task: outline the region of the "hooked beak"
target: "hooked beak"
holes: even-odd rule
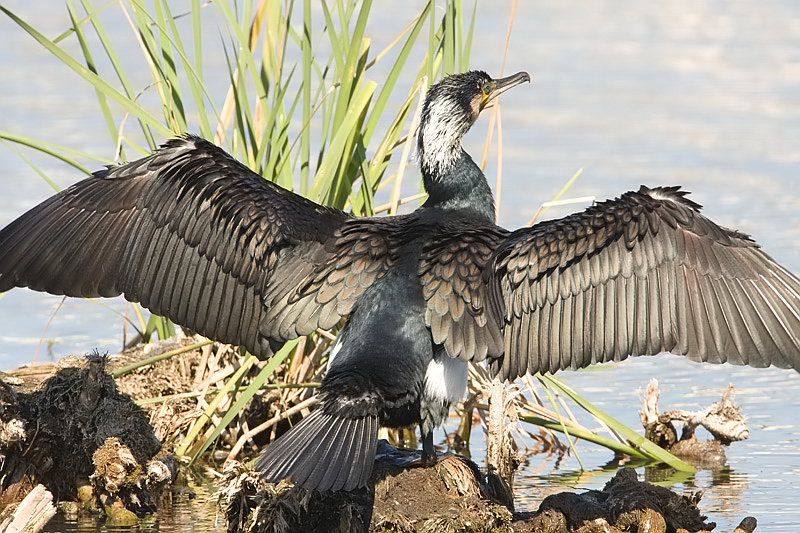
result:
[[[481,107],[482,109],[490,102],[496,98],[501,94],[512,88],[525,82],[530,82],[530,75],[526,72],[523,71],[507,77],[498,79],[493,81],[493,86],[490,92],[484,96]]]

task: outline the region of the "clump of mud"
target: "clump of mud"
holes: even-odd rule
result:
[[[220,486],[219,508],[228,519],[228,532],[282,533],[291,531],[412,533],[417,532],[521,532],[542,533],[707,532],[716,528],[698,509],[699,496],[681,496],[665,488],[639,481],[634,470],[625,467],[599,491],[594,490],[579,494],[564,492],[547,497],[535,513],[512,513],[511,502],[499,500],[489,481],[472,461],[457,455],[445,454],[433,468],[408,468],[410,461],[401,456],[413,457],[415,452],[399,452],[380,455],[369,487],[351,492],[321,493],[296,487],[285,481],[275,485],[263,482],[257,474],[242,463],[232,462],[227,465]],[[736,532],[752,532],[756,521],[748,517]]]
[[[58,364],[53,374],[31,392],[17,391],[7,383],[0,382],[0,506],[20,499],[37,484],[43,484],[58,501],[82,501],[88,509],[106,508],[108,517],[114,508],[124,509],[133,516],[115,521],[128,524],[135,516],[154,512],[159,488],[172,480],[174,469],[170,460],[151,461],[161,449],[161,444],[154,434],[146,413],[126,394],[120,392],[114,380],[106,370],[107,358],[93,353],[84,359],[68,358]]]
[[[241,364],[245,356],[235,348],[195,336],[180,335],[166,340],[136,345],[112,356],[67,357],[56,363],[38,364],[0,373],[0,511],[19,502],[38,484],[45,486],[60,504],[59,511],[68,516],[82,515],[86,511],[99,513],[114,524],[135,524],[140,517],[156,512],[164,487],[175,481],[177,464],[171,454],[184,439],[189,429],[208,406],[207,396],[220,388]],[[277,415],[288,402],[275,401],[283,392],[272,390],[260,394],[242,411],[233,428],[252,427]],[[258,449],[251,436],[246,446],[233,447],[236,438],[245,439],[236,431],[224,432],[216,452],[225,454]],[[218,404],[221,411],[230,406],[230,398]],[[254,365],[248,378],[261,370]],[[134,401],[143,401],[145,408],[138,407]]]
[[[320,493],[293,486],[287,482],[272,484],[263,482],[254,471],[241,463],[231,462],[226,466],[221,484],[219,503],[220,510],[228,518],[228,532],[249,531],[256,533],[300,531],[401,532],[427,531],[434,532],[507,532],[511,523],[512,512],[494,496],[491,485],[473,462],[461,455],[443,454],[436,466],[429,468],[409,468],[409,464],[419,459],[419,451],[399,451],[381,440],[373,474],[368,487],[350,492]]]
[[[697,507],[700,497],[689,497],[676,494],[666,488],[639,481],[633,469],[623,468],[606,484],[602,491],[593,490],[580,494],[564,492],[549,496],[543,500],[538,511],[523,520],[530,529],[518,527],[514,531],[530,531],[540,533],[563,533],[574,532],[589,533],[595,531],[620,532],[674,532],[678,531],[703,532],[714,530],[716,523],[708,523]]]

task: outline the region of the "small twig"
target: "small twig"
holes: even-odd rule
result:
[[[317,396],[314,396],[282,412],[270,419],[242,434],[232,448],[228,455],[227,460],[234,460],[244,446],[246,442],[266,430],[270,428],[282,420],[287,418],[302,410],[312,406],[317,402]]]
[[[396,203],[396,207],[419,200],[423,198],[427,197],[427,193],[420,193],[399,199]],[[375,214],[389,211],[389,209],[393,207],[395,203],[386,203],[378,206],[374,209]]]
[[[551,201],[542,203],[532,219],[528,222],[527,226],[532,226],[544,212],[552,206],[563,205],[580,202],[582,203],[591,202],[594,206],[595,197],[585,197],[573,199],[560,200],[561,196],[566,193],[566,192],[574,182],[583,172],[583,168],[580,168],[570,179],[554,197]]]
[[[114,378],[118,378],[139,368],[167,359],[177,355],[192,351],[196,349],[213,343],[213,341],[206,339],[205,340],[182,347],[162,353],[158,355],[148,358],[115,370],[111,374]]]
[[[40,421],[37,417],[36,425],[36,429],[32,437],[31,438],[28,446],[21,456],[25,457],[29,453],[35,442],[40,428]]]
[[[336,337],[331,331],[322,329],[317,327],[316,332],[317,333],[323,337],[327,338],[329,341],[334,342],[336,339]]]
[[[208,345],[201,350],[201,356],[197,366],[197,370],[192,388],[196,390],[201,388],[204,372],[209,363],[209,359],[211,354],[211,345]]]

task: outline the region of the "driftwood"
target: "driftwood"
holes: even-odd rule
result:
[[[724,448],[732,442],[748,439],[749,433],[744,416],[734,402],[735,392],[733,385],[729,385],[724,393],[720,402],[715,402],[707,408],[697,412],[678,410],[671,410],[659,415],[658,408],[659,393],[657,380],[651,379],[645,392],[640,418],[645,429],[645,437],[675,455],[701,466],[716,466],[724,464],[726,460]],[[695,432],[698,427],[703,427],[715,438],[701,443],[696,437]],[[680,438],[673,422],[681,422],[683,426]]]
[[[487,418],[487,435],[486,460],[490,483],[495,486],[495,492],[501,492],[506,494],[504,499],[512,503],[509,507],[513,512],[513,480],[514,474],[521,462],[513,445],[514,442],[510,432],[510,425],[516,422],[517,414],[508,387],[498,379],[494,378],[491,383],[489,398],[489,412]]]
[[[42,485],[36,485],[19,504],[10,505],[0,513],[0,532],[7,533],[38,533],[56,513],[56,509],[53,504],[53,495]]]

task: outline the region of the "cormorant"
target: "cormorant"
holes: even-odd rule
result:
[[[452,75],[432,86],[425,100],[418,135],[418,152],[427,201],[410,215],[362,219],[316,204],[259,177],[208,141],[189,135],[170,141],[150,157],[97,172],[32,209],[0,231],[0,292],[19,286],[76,297],[123,296],[213,339],[242,346],[259,357],[268,357],[285,341],[347,320],[332,350],[317,410],[267,448],[256,464],[268,481],[289,477],[294,483],[318,490],[347,490],[366,485],[372,469],[379,426],[421,426],[424,465],[437,461],[431,433],[466,389],[467,362],[487,360],[500,379],[512,379],[525,373],[548,372],[669,351],[699,361],[800,369],[800,280],[770,258],[746,235],[717,226],[677,187],[641,188],[568,217],[509,232],[495,225],[494,201],[484,174],[463,149],[460,142],[486,104],[506,90],[530,79],[527,72],[496,80],[481,71]]]

